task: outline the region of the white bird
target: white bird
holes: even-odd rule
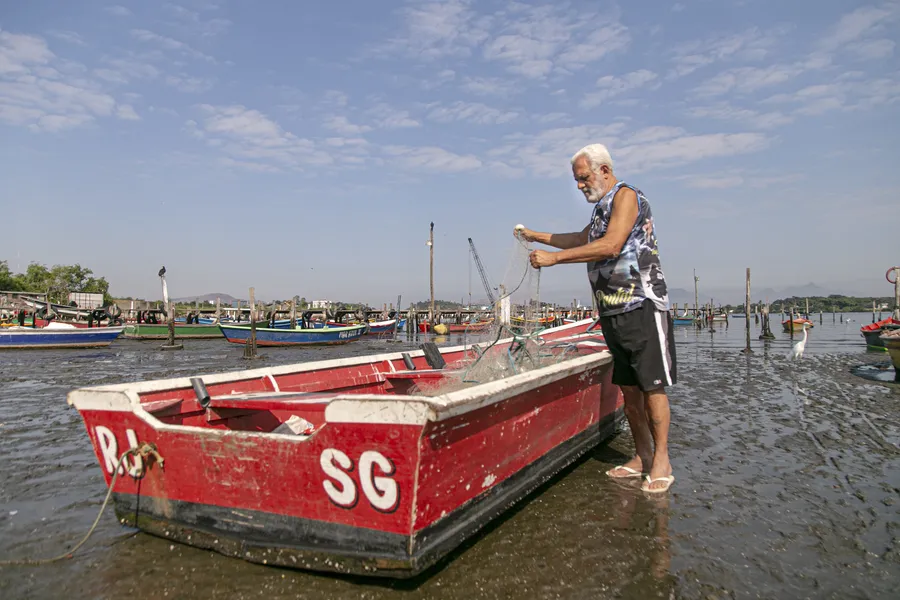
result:
[[[807,326],[805,322],[803,325],[803,339],[795,344],[792,348],[790,355],[790,359],[798,359],[802,358],[804,352],[807,339]]]

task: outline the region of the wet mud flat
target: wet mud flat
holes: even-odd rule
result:
[[[678,336],[679,385],[671,389],[672,411],[671,452],[676,480],[668,496],[645,496],[637,480],[611,481],[602,472],[631,455],[628,431],[599,447],[473,538],[434,569],[411,581],[387,581],[338,577],[254,565],[125,529],[107,511],[90,541],[72,559],[40,567],[0,567],[0,598],[309,598],[426,599],[521,598],[894,598],[900,579],[900,388],[854,378],[849,367],[876,360],[849,343],[810,344],[806,358],[796,364],[787,360],[788,341],[760,347],[749,358],[739,354],[735,331],[715,337],[684,332]],[[240,351],[216,341],[195,341],[176,357],[140,342],[123,342],[97,351],[0,353],[0,558],[58,555],[80,539],[91,524],[107,491],[79,415],[65,404],[65,393],[78,386],[247,368]],[[402,349],[409,345],[364,341],[341,349],[266,351],[266,365]]]

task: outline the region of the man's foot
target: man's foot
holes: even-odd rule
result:
[[[671,465],[667,457],[656,457],[650,470],[649,474],[646,478],[646,482],[642,486],[642,490],[651,493],[658,493],[667,491],[674,480]]]
[[[630,478],[641,477],[643,470],[643,466],[644,462],[640,457],[636,456],[626,463],[606,471],[606,475],[614,479],[625,478]]]
[[[667,491],[674,481],[674,476],[668,476],[657,478],[651,478],[649,475],[645,477],[645,482],[641,488],[643,492],[656,494],[668,492]]]

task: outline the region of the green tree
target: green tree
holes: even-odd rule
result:
[[[18,282],[9,268],[7,261],[0,261],[0,290],[11,291],[19,291]]]

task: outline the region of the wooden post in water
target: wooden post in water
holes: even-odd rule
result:
[[[291,300],[290,307],[290,329],[297,329],[297,311],[296,313],[297,305],[297,296],[293,296]]]
[[[221,315],[221,301],[220,297],[216,297],[216,307],[215,318],[217,323],[218,323]]]
[[[823,312],[821,308],[820,309],[820,325],[822,325],[823,321]]]
[[[900,320],[900,267],[894,267],[893,270],[895,278],[894,287],[895,296],[894,301],[895,301],[894,308],[892,315],[893,319]],[[898,372],[898,376],[900,376],[900,372]]]
[[[175,319],[174,303],[171,301],[169,301],[167,309],[167,315],[168,335],[167,346],[175,346],[175,333],[174,329]]]
[[[872,323],[876,323],[876,302],[873,298],[872,307]]]
[[[793,343],[794,333],[794,310],[793,305],[790,310],[790,314],[789,316],[790,320],[788,326],[790,337],[791,342]]]
[[[746,321],[745,328],[746,346],[743,353],[748,354],[752,353],[750,338],[751,332],[751,326],[750,322],[751,312],[750,308],[751,298],[751,272],[750,268],[746,268],[746,275],[745,318]]]
[[[694,312],[695,324],[698,328],[702,328],[702,321],[700,318],[699,306],[698,283],[699,279],[696,274],[696,269],[694,269],[693,274],[694,283],[695,291],[695,295]]]
[[[809,308],[809,302],[808,298],[805,299],[806,309],[805,318],[808,320],[810,320]]]
[[[250,321],[250,334],[249,338],[245,344],[243,358],[250,360],[257,358],[256,334],[257,306],[255,300],[255,288],[250,286],[249,291]]]
[[[762,332],[758,339],[767,340],[771,340],[776,338],[772,333],[770,327],[770,318],[769,305],[765,304],[761,310],[762,316]]]
[[[833,324],[836,324],[836,311],[834,303],[832,306],[833,318]]]
[[[435,323],[435,309],[434,286],[434,236],[433,231],[434,227],[434,223],[430,222],[430,231],[428,244],[430,253],[430,299],[429,322],[429,326],[433,327]]]

